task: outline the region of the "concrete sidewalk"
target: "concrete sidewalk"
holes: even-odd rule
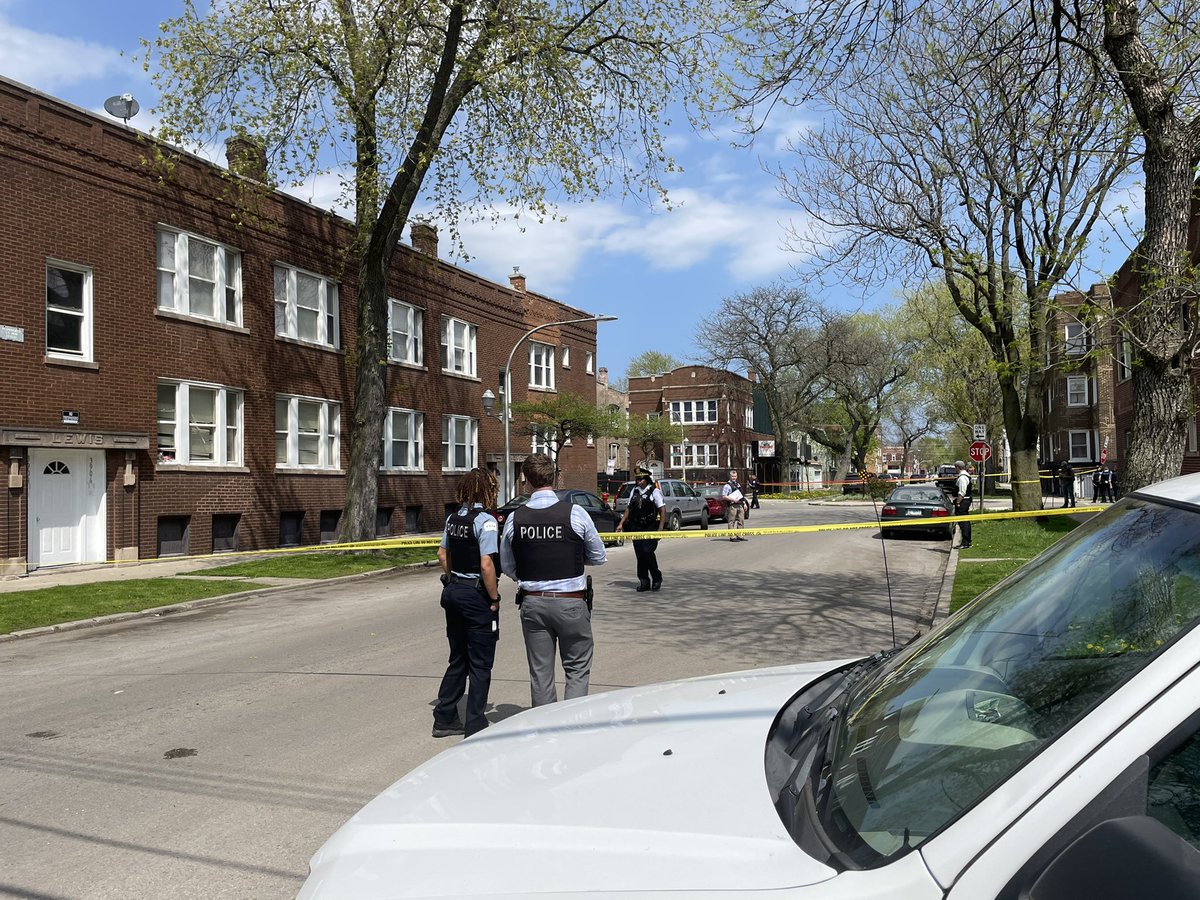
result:
[[[103,582],[166,577],[227,565],[235,561],[240,562],[264,558],[260,556],[239,556],[236,560],[204,558],[200,559],[185,557],[105,564],[92,564],[38,568],[25,575],[6,576],[0,579],[0,593]]]

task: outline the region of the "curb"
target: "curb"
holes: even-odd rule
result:
[[[436,567],[437,562],[427,563],[423,562],[325,579],[313,579],[286,585],[274,585],[204,598],[137,611],[132,611],[32,628],[9,633],[0,633],[0,643],[72,631],[97,626],[118,623],[134,619],[159,617],[229,602],[233,602],[264,595],[307,587],[314,584],[325,585],[403,574],[408,571]],[[161,576],[166,578],[183,576]]]
[[[939,618],[944,619],[948,614],[959,555],[959,551],[951,546],[949,556],[939,584],[937,590],[927,593],[925,603],[922,609],[920,622],[918,624],[918,635],[922,635],[931,630],[938,622]],[[929,593],[933,594],[931,599]]]

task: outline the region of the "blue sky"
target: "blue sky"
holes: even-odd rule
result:
[[[783,132],[775,124],[760,147],[749,150],[731,147],[730,141],[679,132],[668,138],[685,171],[671,182],[672,211],[654,210],[637,200],[615,197],[577,206],[559,207],[567,221],[528,225],[526,231],[487,222],[464,226],[464,241],[471,260],[457,263],[491,280],[504,283],[515,265],[526,275],[529,288],[588,311],[619,316],[618,321],[600,325],[599,362],[614,378],[623,374],[631,358],[648,349],[661,350],[685,361],[698,357],[694,339],[697,322],[727,297],[788,274],[798,258],[781,248],[783,228],[796,211],[776,195],[774,179],[762,171],[763,148],[770,150]],[[132,59],[141,38],[153,38],[160,21],[182,8],[176,0],[42,0],[0,0],[0,74],[90,110],[101,111],[104,98],[129,91],[137,98],[144,111],[129,124],[147,129],[156,97],[148,77]],[[319,186],[304,197],[320,204],[335,196]]]
[[[694,339],[698,323],[726,297],[789,276],[804,260],[782,246],[786,226],[798,223],[799,210],[779,198],[774,179],[762,167],[783,159],[784,142],[805,123],[794,110],[776,114],[752,149],[735,147],[729,137],[703,137],[686,130],[669,134],[669,147],[685,170],[670,183],[673,210],[652,210],[640,201],[615,197],[558,209],[566,221],[527,225],[525,232],[512,225],[465,224],[461,227],[469,261],[452,260],[494,282],[505,283],[514,266],[519,266],[530,288],[590,312],[617,315],[620,320],[599,325],[599,362],[615,378],[623,374],[631,358],[652,348],[685,361],[702,360]],[[131,57],[140,49],[139,38],[153,38],[161,20],[180,11],[179,0],[0,0],[0,74],[85,108],[101,112],[104,98],[129,91],[137,98],[144,111],[129,124],[149,128],[156,97],[148,76]],[[822,298],[844,308],[894,302],[895,288],[875,290],[866,301],[854,290],[837,291]],[[336,192],[328,181],[291,192],[322,205],[331,205]],[[1111,247],[1108,258],[1095,261],[1097,272],[1120,264],[1125,252]],[[449,240],[442,240],[442,255],[449,253]]]

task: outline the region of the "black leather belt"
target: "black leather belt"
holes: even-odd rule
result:
[[[469,584],[475,586],[481,585],[481,576],[463,576],[452,573],[451,574],[449,579],[451,583],[464,584]]]

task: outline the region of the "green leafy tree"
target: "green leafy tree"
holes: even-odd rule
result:
[[[682,363],[669,354],[653,350],[648,350],[631,359],[626,371],[626,378],[666,373],[682,365]]]
[[[631,447],[638,447],[641,452],[641,458],[632,464],[639,465],[657,459],[660,450],[672,443],[679,443],[681,436],[680,426],[671,422],[668,416],[653,414],[644,418],[634,416],[624,423],[621,434],[628,442]]]
[[[560,472],[559,461],[563,449],[575,438],[585,438],[590,435],[609,435],[622,427],[624,418],[606,408],[597,408],[593,402],[579,395],[563,392],[540,400],[512,403],[512,416],[520,424],[513,426],[518,433],[534,437],[547,446],[555,463],[555,486]]]
[[[227,0],[202,13],[192,0],[185,0],[184,13],[163,23],[159,38],[146,44],[145,62],[160,92],[160,137],[193,145],[238,131],[261,140],[279,180],[303,183],[322,170],[335,171],[354,210],[353,264],[358,266],[354,391],[349,426],[349,466],[342,538],[353,540],[373,536],[386,395],[387,286],[392,256],[419,197],[453,230],[462,215],[478,215],[496,200],[544,216],[555,198],[596,196],[613,188],[662,195],[661,176],[675,169],[659,134],[670,101],[697,116],[717,102],[728,7],[715,0],[663,5],[655,0],[296,0]]]

